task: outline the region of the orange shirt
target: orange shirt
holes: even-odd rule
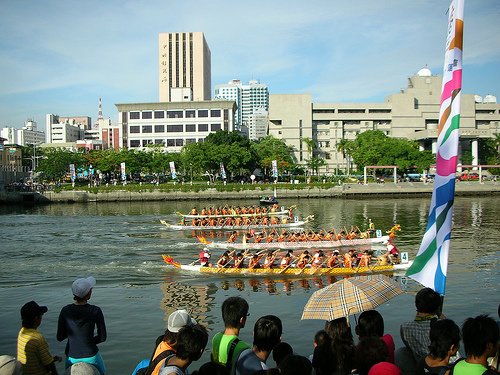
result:
[[[155,358],[161,353],[166,350],[176,350],[170,346],[170,345],[163,341],[157,346],[157,347],[154,354],[153,359]],[[152,372],[152,375],[159,375],[159,371],[164,361],[160,361],[160,362],[155,368]]]

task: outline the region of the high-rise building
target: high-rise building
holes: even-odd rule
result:
[[[8,144],[15,144],[23,146],[26,146],[30,144],[35,144],[37,145],[43,143],[45,140],[45,135],[43,131],[37,130],[37,124],[33,119],[29,119],[25,122],[25,126],[21,129],[18,129],[11,127],[1,129],[0,136],[5,137],[7,141],[5,142]]]
[[[200,101],[211,100],[211,53],[204,36],[203,32],[189,32],[185,33],[159,33],[159,102]]]
[[[215,99],[223,99],[236,101],[237,107],[236,117],[237,119],[236,129],[252,135],[250,128],[255,122],[256,111],[258,110],[257,117],[262,117],[262,110],[267,112],[269,108],[269,93],[267,85],[263,84],[256,80],[252,80],[247,84],[242,84],[240,80],[233,79],[226,84],[217,85],[215,91]]]

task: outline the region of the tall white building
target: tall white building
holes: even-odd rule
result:
[[[69,143],[84,139],[84,132],[91,129],[91,118],[86,116],[74,117],[61,117],[57,115],[47,114],[46,117],[46,135],[45,141],[47,144],[56,143]]]
[[[211,92],[211,53],[203,33],[201,32],[183,32],[179,33],[159,33],[159,102],[200,101],[210,100]]]
[[[15,144],[23,146],[26,146],[30,144],[35,144],[37,145],[43,143],[45,140],[45,132],[37,130],[37,125],[35,121],[31,119],[29,119],[25,122],[25,126],[21,129],[11,127],[3,128],[0,133],[0,136],[8,140],[4,143],[11,144]]]
[[[269,93],[267,85],[261,83],[257,80],[252,80],[247,84],[242,84],[240,80],[233,79],[226,84],[217,85],[215,91],[215,99],[235,100],[237,105],[236,120],[236,130],[243,131],[245,128],[250,136],[250,128],[251,124],[255,123],[254,112],[258,110],[258,117],[262,117],[262,110],[267,112],[269,109]]]

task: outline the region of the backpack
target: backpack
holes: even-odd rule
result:
[[[230,344],[226,362],[225,366],[227,370],[227,373],[231,375],[235,373],[236,361],[239,356],[243,350],[247,349],[249,346],[245,345],[236,350],[237,345],[242,341],[237,337],[232,340]],[[223,333],[219,334],[221,335],[216,336],[213,346],[218,348],[223,335]],[[215,362],[214,358],[210,358]]]
[[[154,370],[159,363],[164,360],[168,357],[173,354],[175,354],[175,350],[166,350],[157,355],[156,358],[153,358],[157,347],[163,339],[163,335],[160,335],[157,339],[155,348],[153,351],[150,362],[148,366],[140,369],[136,372],[136,375],[151,375]]]

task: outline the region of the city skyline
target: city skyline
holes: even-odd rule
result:
[[[315,102],[382,102],[386,96],[406,87],[408,78],[427,64],[433,74],[441,75],[443,62],[449,0],[387,1],[382,4],[365,0],[346,3],[341,1],[292,2],[288,1],[237,3],[226,1],[199,2],[131,1],[34,1],[10,2],[3,0],[0,18],[0,127],[22,127],[28,118],[33,118],[42,128],[46,114],[53,113],[62,116],[89,116],[96,122],[99,98],[103,99],[103,115],[117,121],[116,103],[154,102],[158,100],[158,37],[161,32],[203,32],[212,55],[212,98],[215,86],[239,78],[243,83],[255,78],[268,85],[270,94],[311,93]],[[500,13],[500,3],[496,0],[466,1],[464,21],[464,64],[463,93],[500,96],[500,45],[498,17]]]

